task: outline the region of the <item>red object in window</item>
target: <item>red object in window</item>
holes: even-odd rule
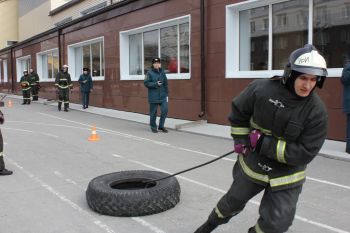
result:
[[[177,65],[178,67],[177,60],[173,58],[172,58],[169,63],[168,65],[168,69],[169,73],[177,73]]]

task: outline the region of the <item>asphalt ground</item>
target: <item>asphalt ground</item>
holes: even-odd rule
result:
[[[155,134],[151,133],[147,125],[88,113],[80,111],[58,112],[55,106],[34,103],[30,105],[20,106],[20,100],[13,99],[13,108],[5,107],[1,109],[5,115],[5,124],[1,126],[5,145],[4,150],[6,167],[14,171],[12,176],[0,177],[0,233],[132,233],[179,233],[192,232],[205,221],[209,213],[229,187],[232,181],[231,171],[237,156],[233,155],[202,168],[178,176],[181,188],[180,203],[174,208],[159,214],[133,218],[102,216],[90,210],[85,200],[85,190],[90,180],[97,176],[111,172],[129,170],[159,170],[173,173],[205,162],[231,150],[233,145],[231,140],[170,130],[168,134],[161,133]],[[350,163],[318,156],[309,166],[307,172],[308,177],[299,201],[296,217],[292,226],[288,232],[319,233],[350,233]],[[213,232],[243,233],[257,222],[260,194],[248,203],[244,211],[227,223]],[[90,142],[86,139],[91,135],[91,125],[96,125],[98,134],[102,139],[97,142]]]

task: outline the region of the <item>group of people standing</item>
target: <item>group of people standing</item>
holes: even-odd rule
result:
[[[20,84],[22,89],[23,97],[23,101],[22,105],[29,104],[30,104],[31,100],[31,95],[33,101],[37,101],[38,99],[38,95],[40,88],[39,77],[37,73],[31,68],[28,74],[28,70],[24,70],[23,73],[23,75],[20,80]]]
[[[62,109],[62,102],[64,107],[64,111],[68,113],[69,103],[69,97],[70,91],[73,87],[70,75],[68,72],[68,66],[63,64],[62,70],[57,73],[55,80],[55,87],[57,88],[58,98],[58,110],[61,111]],[[32,68],[28,70],[30,71],[24,70],[23,75],[20,80],[20,84],[22,89],[23,99],[23,105],[30,104],[31,100],[31,95],[33,101],[38,101],[38,95],[40,88],[40,84],[38,75]],[[82,93],[82,97],[83,109],[88,108],[89,104],[89,95],[92,90],[93,85],[91,76],[88,68],[83,68],[83,74],[81,74],[79,78],[80,88]]]

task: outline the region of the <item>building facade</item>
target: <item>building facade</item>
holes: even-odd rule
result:
[[[91,95],[91,105],[131,112],[148,113],[147,90],[143,84],[144,74],[150,67],[152,57],[162,57],[162,67],[166,70],[169,81],[169,117],[193,120],[206,119],[209,123],[228,124],[227,117],[230,111],[232,98],[239,94],[253,79],[266,78],[282,74],[284,66],[291,51],[308,43],[314,44],[326,58],[329,69],[329,76],[323,89],[317,91],[326,104],[329,115],[329,139],[345,140],[345,117],[342,112],[340,75],[342,70],[342,56],[350,51],[350,0],[325,1],[321,0],[260,0],[256,1],[222,0],[125,0],[123,1],[106,1],[104,7],[58,25],[7,48],[0,50],[1,83],[0,88],[2,92],[21,94],[18,82],[24,69],[31,67],[36,69],[41,79],[41,87],[40,98],[56,99],[54,77],[61,65],[68,64],[74,87],[71,97],[72,102],[79,103],[81,97],[77,81],[83,67],[89,67],[92,72],[94,84],[94,91]],[[72,8],[63,9],[66,4],[74,4],[74,0],[46,13],[54,15],[61,14],[71,18]]]
[[[0,26],[1,24],[0,33],[0,49],[2,49],[9,46],[18,41],[18,10],[17,12],[18,6],[18,1],[16,0],[4,0],[0,1]]]

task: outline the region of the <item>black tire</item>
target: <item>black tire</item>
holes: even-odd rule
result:
[[[154,171],[148,171],[138,170],[136,171],[124,171],[107,174],[97,177],[90,181],[86,193],[87,203],[92,210],[104,215],[129,217],[149,215],[159,213],[174,207],[180,201],[180,187],[177,179],[173,177],[152,183],[146,188],[144,181],[149,181],[165,177],[170,174]]]

